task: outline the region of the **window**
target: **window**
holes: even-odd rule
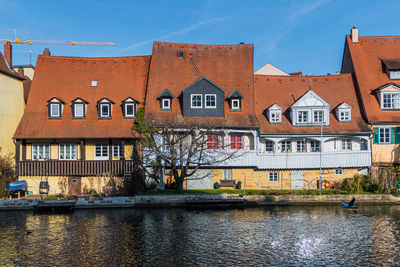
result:
[[[100,144],[96,144],[95,147],[95,160],[108,160],[109,158],[108,144],[104,143]]]
[[[335,172],[336,175],[343,175],[343,169],[336,169]]]
[[[307,123],[308,121],[308,111],[298,111],[298,123]]]
[[[270,117],[270,122],[272,123],[276,123],[281,122],[281,112],[273,111],[275,112],[271,112]]]
[[[279,182],[279,179],[278,172],[269,172],[269,182]]]
[[[242,136],[231,136],[231,149],[241,149],[242,147]]]
[[[385,128],[379,128],[379,143],[391,143],[391,128],[387,127]]]
[[[178,58],[184,58],[184,52],[183,51],[179,51],[178,54]]]
[[[84,117],[84,104],[81,103],[77,104],[79,103],[75,104],[74,105],[74,117]]]
[[[202,108],[202,95],[198,94],[192,94],[191,97],[191,108]]]
[[[323,111],[319,110],[320,111],[314,111],[314,115],[313,120],[314,123],[322,123],[323,121]]]
[[[111,117],[110,110],[110,104],[100,104],[100,117]]]
[[[342,121],[350,121],[350,111],[340,111],[339,120]]]
[[[311,152],[320,152],[320,142],[315,140],[311,140],[310,144],[311,146]]]
[[[382,104],[384,109],[391,109],[400,108],[400,103],[399,98],[400,100],[400,94],[398,93],[382,93],[382,97],[383,99]]]
[[[122,158],[122,144],[113,144],[113,158]]]
[[[167,98],[163,98],[165,99],[162,99],[162,109],[170,109],[171,107],[171,99]]]
[[[60,117],[60,104],[56,103],[52,103],[51,105],[50,103],[50,116],[53,117]]]
[[[289,140],[285,141],[282,141],[281,144],[281,152],[290,152],[291,150],[291,141]]]
[[[205,108],[216,108],[216,94],[206,94],[205,97]]]
[[[97,85],[97,80],[92,80],[91,82],[91,86],[94,87],[98,86]]]
[[[218,140],[218,136],[213,135],[209,135],[208,137],[207,135],[207,149],[218,149],[219,147]]]
[[[223,179],[226,180],[232,180],[232,169],[224,169],[223,172]]]
[[[50,145],[48,144],[32,144],[32,160],[49,160],[50,158]]]
[[[265,145],[265,151],[268,153],[273,153],[274,151],[274,143],[272,141],[268,140],[266,140]]]
[[[352,150],[352,146],[351,139],[342,139],[342,150]]]
[[[392,71],[388,72],[390,73],[390,79],[400,79],[400,70],[395,70],[397,71]]]
[[[231,102],[231,109],[235,110],[239,110],[241,108],[240,105],[240,99],[232,99]]]
[[[77,145],[75,144],[60,144],[59,147],[59,159],[62,160],[76,160],[77,158]]]
[[[133,103],[125,103],[125,117],[135,117],[135,104]]]
[[[297,152],[306,152],[306,144],[304,140],[301,140],[297,141]]]

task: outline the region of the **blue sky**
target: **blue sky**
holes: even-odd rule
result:
[[[268,62],[288,72],[300,71],[317,75],[337,72],[340,68],[345,37],[355,22],[361,36],[382,35],[400,35],[400,27],[396,20],[400,6],[400,1],[323,0],[311,1],[237,1],[233,0],[181,1],[120,1],[84,0],[46,1],[0,0],[0,9],[2,20],[0,27],[0,39],[14,39],[13,29],[17,29],[19,39],[52,39],[78,41],[108,41],[118,43],[115,47],[36,45],[13,45],[13,64],[30,64],[30,50],[32,50],[32,63],[35,64],[37,56],[46,47],[50,48],[52,55],[97,57],[102,56],[127,56],[151,54],[153,40],[188,43],[215,44],[236,44],[240,42],[253,43],[255,48],[254,69],[258,69]]]

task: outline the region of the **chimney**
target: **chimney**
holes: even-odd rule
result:
[[[358,43],[358,30],[355,26],[355,24],[351,30],[351,38],[353,43]]]
[[[45,48],[43,52],[43,55],[47,55],[50,56],[51,54],[49,48]]]
[[[18,74],[22,76],[24,76],[24,69],[21,65],[18,69]]]
[[[10,68],[12,68],[12,46],[10,42],[6,42],[4,45],[4,55],[8,63]]]

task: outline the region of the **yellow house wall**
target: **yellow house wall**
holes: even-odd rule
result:
[[[0,145],[1,149],[0,153],[3,155],[11,154],[15,154],[15,146],[12,139],[14,133],[19,123],[24,111],[25,106],[23,92],[23,85],[22,81],[16,79],[6,75],[0,73]]]
[[[372,144],[372,164],[374,165],[385,164],[400,163],[400,145],[398,144],[373,144],[373,141]],[[384,125],[386,126],[399,127],[400,127],[400,125]],[[372,127],[379,127],[379,125],[372,125]]]

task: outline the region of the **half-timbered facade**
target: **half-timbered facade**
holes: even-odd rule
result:
[[[14,135],[18,179],[28,180],[28,190],[38,194],[40,181],[49,181],[51,194],[59,193],[80,194],[92,192],[103,193],[107,190],[117,192],[123,190],[125,178],[132,173],[134,167],[133,156],[135,152],[135,138],[131,129],[136,115],[136,111],[144,99],[150,56],[107,58],[82,58],[43,55],[39,56],[26,110]]]

